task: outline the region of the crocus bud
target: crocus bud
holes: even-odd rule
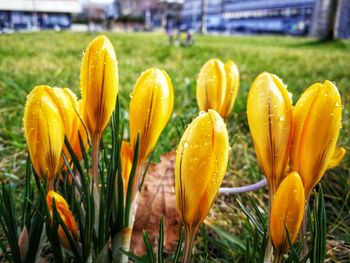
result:
[[[226,74],[226,87],[223,99],[223,102],[219,114],[224,118],[228,116],[231,112],[234,105],[235,99],[236,99],[239,87],[240,77],[237,65],[234,62],[230,60],[226,62],[224,66]]]
[[[291,243],[294,243],[298,234],[304,214],[305,200],[304,190],[302,181],[298,173],[292,172],[283,179],[274,196],[271,209],[270,220],[270,237],[273,245],[277,252],[280,254],[284,253],[289,247],[285,228],[287,228]]]
[[[198,106],[201,111],[208,111],[209,109],[213,109],[220,113],[223,102],[223,99],[225,95],[226,91],[226,76],[225,67],[221,60],[217,59],[211,59],[207,61],[201,69],[197,79],[196,95]]]
[[[175,174],[175,185],[177,208],[182,221],[188,231],[195,231],[207,215],[213,203],[226,171],[228,162],[229,149],[228,134],[225,123],[219,114],[215,110],[210,110],[206,113],[202,113],[196,118],[192,122],[188,127],[182,137],[176,153]]]
[[[269,187],[270,195],[273,196],[285,174],[289,158],[289,152],[291,139],[292,121],[292,104],[286,88],[280,79],[275,75],[264,72],[259,75],[252,84],[248,95],[247,106],[247,114],[250,131],[252,136],[257,157],[267,179]]]
[[[88,130],[92,139],[99,139],[101,136],[109,121],[115,107],[118,90],[118,65],[114,49],[111,43],[106,36],[100,35],[93,40],[88,46],[84,54],[81,66],[81,73],[80,78],[82,102],[82,116]]]
[[[58,172],[61,154],[64,142],[65,130],[64,124],[59,109],[51,92],[52,88],[48,86],[36,86],[27,97],[24,115],[24,131],[31,159],[35,171],[43,180],[47,175],[48,182],[52,182]]]
[[[162,131],[170,118],[173,108],[174,96],[172,84],[170,79],[166,72],[155,68],[151,68],[142,73],[135,85],[130,104],[130,135],[131,145],[134,150],[138,134],[140,137],[139,152],[138,159],[142,160],[146,159],[153,149]]]
[[[120,154],[121,155],[122,173],[124,189],[124,193],[126,193],[127,189],[128,183],[129,178],[132,167],[133,157],[133,150],[128,142],[123,140],[122,143]]]
[[[46,197],[49,210],[50,211],[51,219],[52,221],[53,213],[53,198],[55,201],[55,203],[57,211],[68,230],[73,240],[77,240],[78,238],[78,229],[77,224],[72,213],[69,208],[69,206],[64,198],[59,194],[51,190],[49,190]],[[68,248],[70,247],[68,238],[67,237],[61,225],[60,225],[58,229],[58,236],[61,243],[64,247]]]
[[[298,172],[302,178],[305,190],[305,194],[308,198],[310,192],[321,179],[334,153],[341,125],[341,118],[342,112],[340,95],[335,85],[331,81],[326,81],[322,84],[316,83],[309,87],[302,95],[296,105],[294,110],[293,133],[292,147],[291,154],[292,170]]]

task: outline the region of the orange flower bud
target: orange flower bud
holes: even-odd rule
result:
[[[78,229],[77,224],[72,213],[69,208],[69,206],[64,198],[59,194],[51,190],[49,190],[46,197],[47,201],[47,204],[51,215],[51,219],[52,221],[53,213],[52,200],[54,199],[57,210],[64,223],[69,231],[71,236],[72,236],[73,240],[77,240],[78,238]],[[61,225],[60,225],[58,229],[58,236],[61,243],[64,247],[68,248],[70,247],[68,239]]]

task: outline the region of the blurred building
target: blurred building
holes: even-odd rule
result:
[[[216,30],[220,31],[256,33],[263,32],[296,34],[306,34],[309,29],[313,11],[315,0],[207,0],[207,13],[206,18],[208,30]],[[201,15],[201,0],[191,0],[185,2],[182,14],[182,20],[188,26],[198,29]]]
[[[82,3],[83,8],[82,9],[82,13],[78,15],[78,19],[84,21],[92,21],[97,22],[106,21],[112,19],[116,19],[119,17],[120,9],[120,5],[119,0],[115,0],[112,2],[99,2],[91,0],[84,0]]]
[[[218,0],[206,0],[206,10],[207,30],[218,30],[222,31],[226,29],[226,22],[222,15],[224,11],[224,6],[226,1]],[[183,5],[183,8],[181,14],[182,28],[192,28],[198,31],[200,27],[201,21],[201,8],[202,0],[186,0]]]
[[[335,36],[339,38],[350,38],[350,0],[340,0],[338,7],[336,20],[335,27]]]
[[[230,31],[247,32],[253,32],[257,33],[262,32],[280,33],[300,35],[308,34],[310,28],[315,1],[316,0],[279,0],[277,1],[265,0],[241,1],[226,1],[223,16],[228,21],[227,26]]]
[[[17,30],[19,29],[40,28],[58,29],[70,27],[72,14],[81,13],[82,8],[80,0],[0,0],[0,29],[5,27]]]
[[[350,38],[350,0],[246,0],[206,0],[207,4],[205,19],[208,31],[223,31],[232,33],[236,32],[247,33],[274,33],[298,35],[308,35],[312,32],[321,32],[327,30],[327,26],[331,26],[335,25],[333,30],[336,37],[346,38]],[[192,28],[199,31],[201,21],[201,8],[202,0],[188,0],[184,2],[181,14],[182,28]],[[313,33],[314,37],[320,34]],[[335,18],[335,23],[331,23]]]

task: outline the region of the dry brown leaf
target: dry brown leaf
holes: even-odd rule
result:
[[[173,151],[160,156],[161,162],[158,164],[151,164],[148,169],[141,194],[139,200],[131,242],[131,249],[135,255],[140,256],[144,255],[146,251],[143,239],[143,230],[147,230],[152,244],[153,244],[156,252],[158,243],[159,225],[161,215],[163,215],[164,221],[164,248],[165,252],[172,251],[176,249],[177,242],[181,225],[179,217],[176,208],[175,185],[175,179],[174,170],[176,153]]]

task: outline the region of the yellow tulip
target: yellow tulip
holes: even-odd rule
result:
[[[146,159],[153,149],[162,131],[170,118],[173,108],[174,96],[172,84],[170,79],[166,72],[162,70],[151,68],[142,73],[135,85],[130,104],[130,135],[131,145],[134,150],[138,133],[140,137],[139,152],[138,158],[141,162]]]
[[[247,111],[248,121],[256,152],[257,157],[267,179],[269,187],[270,195],[273,196],[284,176],[289,159],[289,154],[291,138],[292,124],[292,103],[285,86],[277,76],[269,73],[264,72],[257,77],[252,84],[248,95],[247,106]]]
[[[198,228],[207,215],[213,203],[226,171],[228,162],[229,147],[228,134],[225,123],[219,114],[215,111],[210,109],[207,113],[202,113],[196,118],[192,122],[188,127],[182,137],[176,153],[175,172],[175,185],[177,209],[186,231],[186,237],[185,254],[183,262],[190,262],[191,252],[195,236]]]
[[[36,86],[28,96],[25,108],[24,119],[24,128],[25,136],[28,146],[31,159],[35,172],[43,179],[47,176],[49,183],[49,188],[57,173],[59,168],[61,154],[64,142],[65,130],[64,124],[58,107],[56,103],[56,98],[52,96],[52,89],[48,86]]]
[[[224,64],[226,75],[226,87],[222,105],[219,114],[224,118],[228,116],[231,112],[234,105],[235,99],[236,99],[239,87],[240,77],[237,65],[234,62],[230,60]]]
[[[93,40],[88,46],[86,50],[82,61],[80,78],[82,102],[82,116],[88,130],[92,139],[99,140],[110,119],[115,106],[118,89],[118,64],[113,46],[106,36],[100,35]]]
[[[122,141],[121,152],[120,151],[121,158],[122,172],[124,188],[124,193],[126,193],[127,189],[128,182],[130,174],[132,168],[133,156],[133,150],[130,145],[127,141]]]
[[[59,194],[51,190],[49,190],[46,197],[49,210],[50,211],[51,219],[52,221],[53,213],[53,200],[55,200],[56,209],[67,228],[73,240],[77,240],[78,238],[78,229],[77,224],[72,213],[69,208],[69,206],[64,198]],[[61,225],[60,225],[58,229],[58,236],[61,243],[64,247],[68,248],[70,247],[68,239]]]
[[[302,221],[304,213],[305,201],[304,189],[301,179],[297,172],[292,172],[284,178],[275,194],[272,204],[270,219],[270,237],[277,254],[281,255],[289,248],[285,226],[288,230],[289,236],[292,244],[296,240]]]
[[[201,69],[197,79],[196,95],[198,106],[201,111],[208,111],[209,109],[213,109],[220,113],[220,111],[223,103],[223,99],[225,95],[226,89],[226,76],[225,67],[221,60],[217,59],[211,59],[207,61]]]
[[[227,168],[229,148],[227,131],[226,126],[221,117],[215,110],[210,110],[206,113],[202,113],[189,125],[181,139],[176,155],[175,174],[175,181],[177,208],[181,218],[187,228],[194,229],[204,220],[214,200],[224,176]]]
[[[291,156],[292,170],[299,173],[303,181],[306,197],[308,197],[311,191],[320,180],[332,158],[336,145],[341,125],[341,115],[342,113],[340,96],[336,87],[331,81],[325,81],[323,84],[319,83],[314,84],[305,91],[297,103],[294,110],[293,133]]]

